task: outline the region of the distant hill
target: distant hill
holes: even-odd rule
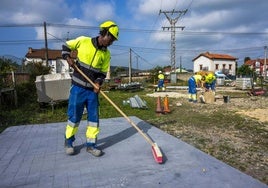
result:
[[[128,72],[129,71],[129,67],[119,66],[111,66],[110,69],[111,72],[115,72],[113,71],[118,67],[122,68],[123,69]],[[142,71],[142,70],[132,68],[132,72],[137,72]]]

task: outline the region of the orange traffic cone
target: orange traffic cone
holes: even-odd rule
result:
[[[170,113],[171,112],[169,108],[169,105],[168,96],[166,95],[163,102],[164,106],[164,111],[163,109],[164,113]]]
[[[156,112],[159,113],[163,113],[163,110],[161,104],[161,99],[159,95],[157,99]]]

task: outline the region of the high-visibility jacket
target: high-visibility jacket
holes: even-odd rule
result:
[[[196,84],[198,84],[198,82],[200,82],[202,78],[202,76],[198,74],[194,75],[193,76]]]
[[[160,73],[158,76],[158,78],[159,80],[163,80],[164,78],[164,74]]]
[[[66,42],[66,46],[63,45],[63,49],[62,54],[64,58],[67,55],[72,51],[77,51],[77,55],[78,61],[77,65],[93,82],[101,84],[105,78],[110,65],[110,51],[105,47],[99,47],[97,44],[97,38],[93,38],[82,36],[78,37],[78,38],[70,40]],[[72,77],[72,83],[86,88],[93,88],[90,83],[88,83],[84,77],[79,73],[75,70]]]
[[[210,73],[206,76],[205,77],[205,83],[211,84],[212,83],[216,80],[216,78],[214,74]]]

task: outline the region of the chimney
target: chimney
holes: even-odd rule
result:
[[[32,47],[29,47],[28,49],[28,53],[32,53]]]

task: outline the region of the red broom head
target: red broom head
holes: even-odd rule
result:
[[[156,143],[155,142],[152,146],[152,151],[155,161],[160,164],[163,163],[163,156],[160,149]]]

